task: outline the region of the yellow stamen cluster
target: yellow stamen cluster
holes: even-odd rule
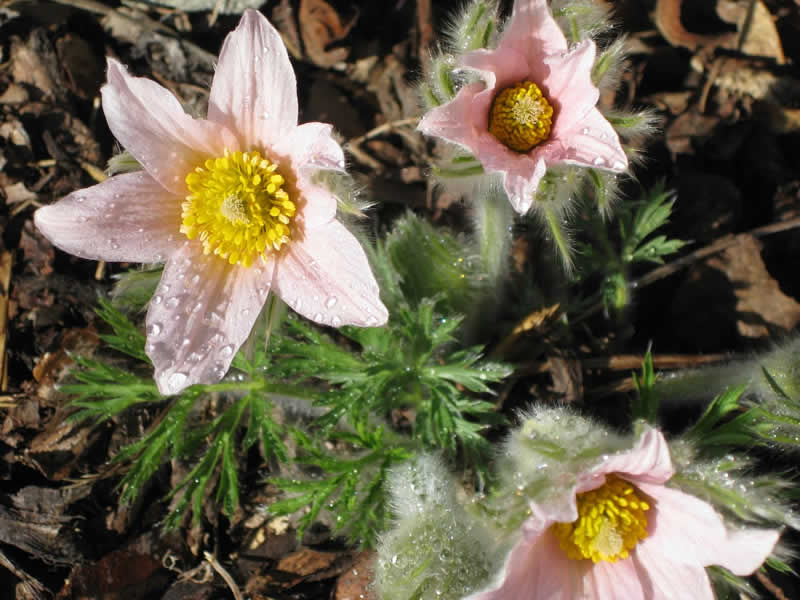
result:
[[[226,150],[223,157],[208,159],[185,177],[189,192],[183,205],[181,230],[189,239],[200,238],[206,254],[213,253],[227,260],[231,264],[240,264],[248,268],[257,257],[279,249],[290,241],[292,220],[296,212],[296,207],[282,187],[286,181],[278,170],[278,165],[262,157],[259,152],[230,152]]]
[[[638,495],[637,491],[630,483],[614,476],[610,476],[602,487],[577,495],[578,519],[571,523],[556,523],[551,528],[568,558],[577,560],[590,559],[595,563],[602,561],[615,562],[619,559],[625,559],[638,542],[647,537],[647,519],[645,513],[651,506]]]
[[[514,86],[503,89],[495,98],[489,114],[489,131],[506,146],[515,151],[522,153],[527,152],[548,138],[552,127],[553,108],[534,82],[525,81]]]

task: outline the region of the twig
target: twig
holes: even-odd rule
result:
[[[434,36],[434,32],[432,22],[432,4],[431,0],[417,0],[417,22],[419,34],[418,55],[418,59],[424,64],[430,63],[426,59],[430,53],[430,48],[433,42]]]
[[[13,256],[11,252],[7,250],[0,253],[0,388],[4,393],[7,389],[7,359],[6,355],[7,337],[8,315],[9,289],[13,260]]]
[[[760,583],[778,600],[789,600],[781,588],[769,579],[767,575],[761,571],[756,572],[756,576]]]
[[[244,600],[238,587],[232,577],[217,560],[213,555],[206,551],[204,551],[204,558],[208,563],[223,579],[233,594],[235,600]]]
[[[756,6],[756,0],[750,0],[746,15],[741,27],[736,44],[736,49],[738,52],[742,52],[744,45],[752,27],[753,20]]]
[[[401,127],[416,125],[419,120],[417,117],[408,118],[390,121],[377,126],[364,134],[348,141],[345,145],[346,149],[350,150],[352,146],[358,146],[367,141],[381,135],[392,131]]]
[[[652,356],[654,368],[661,370],[670,370],[695,367],[708,364],[732,360],[733,356],[726,354],[710,354],[696,355],[664,354]],[[644,355],[613,355],[601,357],[593,357],[578,359],[582,370],[597,369],[595,370],[625,371],[634,370],[640,368],[644,360]],[[548,371],[550,367],[549,361],[536,361],[528,363],[523,363],[515,370],[515,374],[540,374]]]

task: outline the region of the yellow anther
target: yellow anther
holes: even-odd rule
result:
[[[628,482],[612,475],[602,487],[577,495],[578,519],[571,523],[556,523],[551,528],[568,558],[578,560],[589,559],[595,562],[605,561],[612,562],[627,558],[638,542],[647,537],[647,519],[645,513],[651,507],[637,495],[638,491]]]
[[[285,183],[284,177],[277,173],[278,165],[261,156],[259,152],[230,152],[226,150],[224,156],[206,160],[185,177],[189,193],[182,205],[182,221],[181,230],[189,239],[200,238],[206,254],[215,254],[233,264],[239,264],[248,267],[259,257],[270,251],[277,251],[291,239],[291,223],[297,209],[281,186]]]
[[[489,131],[506,146],[515,151],[522,153],[527,152],[537,145],[548,139],[552,124],[553,108],[534,82],[525,81],[514,86],[504,89],[497,94],[491,108],[489,118]]]

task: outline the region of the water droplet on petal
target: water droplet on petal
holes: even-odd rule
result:
[[[319,323],[323,323],[324,314],[318,312],[314,315],[313,320]]]
[[[621,171],[625,169],[625,165],[623,162],[619,161],[615,161],[612,165],[613,169]]]
[[[176,372],[171,374],[168,380],[169,386],[174,389],[181,388],[187,379],[187,374],[180,372]]]
[[[378,321],[375,316],[369,316],[366,320],[366,325],[371,327],[377,325]]]
[[[340,317],[334,315],[331,321],[331,322],[334,327],[336,327],[340,326],[342,322]]]
[[[589,129],[587,128],[582,128],[580,132],[583,135],[588,135],[589,131]]]
[[[163,326],[159,323],[152,323],[147,329],[147,335],[157,336],[162,332]]]
[[[220,350],[220,354],[224,357],[228,357],[232,355],[233,353],[233,346],[229,344],[230,345],[223,346]]]
[[[165,307],[168,308],[173,308],[177,307],[179,303],[179,299],[176,297],[172,297],[168,299],[167,299],[165,303]]]
[[[594,159],[592,164],[596,166],[600,166],[605,165],[606,161],[603,157],[599,157],[599,156]]]
[[[81,203],[85,201],[85,197],[81,196],[80,196],[76,198],[76,201],[79,203]]]
[[[159,304],[162,302],[162,296],[159,295],[155,295],[152,299],[152,304],[158,305]]]
[[[191,339],[189,338],[184,338],[181,343],[181,346],[187,346],[191,343]]]
[[[195,274],[191,279],[191,283],[196,284],[200,281],[200,276],[199,274]]]
[[[326,301],[325,306],[328,308],[333,308],[336,304],[338,300],[335,296],[330,296]]]

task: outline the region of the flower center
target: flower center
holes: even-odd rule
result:
[[[529,81],[525,81],[514,86],[503,89],[495,98],[489,115],[489,131],[506,146],[515,151],[522,153],[529,151],[549,137],[552,123],[553,109],[537,85]]]
[[[262,157],[259,152],[230,152],[226,149],[223,157],[209,159],[186,176],[185,180],[190,192],[182,206],[182,221],[181,230],[189,239],[200,238],[206,254],[213,253],[227,260],[231,264],[240,264],[249,267],[258,256],[263,256],[270,251],[278,251],[291,238],[291,223],[297,209],[282,186],[286,181],[278,170],[278,165]]]
[[[636,489],[629,482],[610,475],[602,487],[577,495],[578,519],[571,523],[556,523],[551,527],[568,558],[579,560],[590,559],[594,562],[607,561],[614,563],[619,559],[625,559],[638,542],[647,537],[647,519],[645,513],[651,506],[639,496]]]

